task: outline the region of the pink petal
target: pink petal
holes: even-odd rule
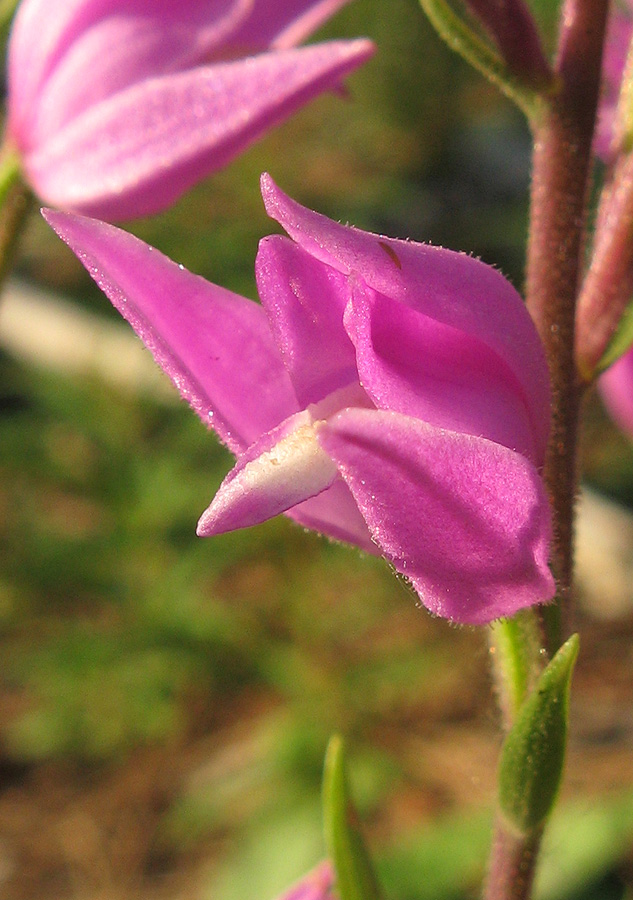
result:
[[[297,410],[296,398],[269,331],[264,312],[260,306],[190,273],[138,239],[112,226],[93,220],[48,210],[44,214],[48,222],[77,255],[99,286],[130,324],[177,387],[181,395],[207,424],[214,428],[231,450],[238,453]]]
[[[630,350],[619,359],[600,377],[598,384],[601,396],[607,408],[617,423],[633,439],[633,350]]]
[[[121,90],[146,78],[177,71],[209,59],[250,13],[251,0],[185,0],[176,4],[171,0],[63,0],[23,0],[19,7],[9,46],[9,93],[11,130],[23,153],[48,138],[82,111]]]
[[[609,17],[603,56],[603,75],[602,97],[599,109],[594,144],[595,153],[608,163],[612,161],[616,121],[616,111],[621,82],[633,31],[632,7],[630,3],[626,14],[619,5],[613,4]]]
[[[277,900],[335,900],[334,886],[335,880],[333,868],[330,862],[326,860],[321,863],[294,885],[280,896]]]
[[[554,582],[547,566],[550,535],[549,505],[538,472],[525,458],[498,444],[477,437],[445,431],[397,413],[346,409],[332,419],[318,433],[325,450],[334,458],[363,515],[375,541],[397,570],[409,579],[426,607],[436,614],[460,623],[480,624],[511,615],[522,608],[549,600],[554,594]]]
[[[412,307],[392,300],[357,282],[345,319],[348,330],[356,346],[360,381],[377,406],[421,419],[430,425],[488,438],[528,456],[536,466],[543,461],[537,458],[532,429],[521,386],[510,367],[485,344],[476,337],[430,318]]]
[[[208,536],[259,524],[324,491],[338,477],[336,466],[319,445],[309,412],[302,410],[262,437],[239,458],[235,467],[224,480],[211,504],[200,519],[197,530],[198,536]]]
[[[318,93],[339,84],[340,79],[366,59],[374,49],[369,41],[334,42],[296,50],[271,53],[232,63],[215,65],[143,82],[90,109],[41,148],[27,156],[23,164],[34,189],[51,204],[114,219],[121,219],[153,213],[167,206],[202,177],[223,166],[271,126],[276,124]]]
[[[300,405],[305,406],[317,402],[330,393],[358,379],[354,348],[343,326],[343,313],[350,296],[349,280],[341,274],[317,261],[287,238],[277,235],[262,239],[260,243],[256,264],[256,274],[259,293],[269,318],[270,325],[293,383]]]
[[[549,424],[549,379],[543,350],[538,335],[518,293],[498,271],[469,256],[442,248],[378,236],[336,223],[324,216],[306,209],[283,193],[268,175],[262,177],[262,191],[267,211],[301,247],[317,259],[344,273],[357,275],[372,289],[394,300],[412,307],[432,319],[463,332],[488,346],[513,373],[521,388],[535,438],[538,459],[544,458]]]
[[[268,46],[278,49],[286,49],[300,43],[350,0],[272,0],[254,0],[253,8],[248,18],[232,38],[232,42],[237,48],[241,47],[261,50]]]

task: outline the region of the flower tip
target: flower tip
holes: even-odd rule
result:
[[[65,225],[69,225],[74,221],[87,218],[78,215],[47,207],[40,207],[40,213],[49,226],[64,240]]]
[[[262,195],[265,199],[268,194],[274,191],[276,187],[275,183],[271,176],[268,172],[263,172],[260,177],[260,187]]]
[[[377,49],[377,45],[373,40],[366,38],[357,38],[349,41],[350,55],[357,57],[359,62],[364,62],[371,58],[375,53]]]
[[[227,519],[225,508],[226,504],[222,504],[221,496],[216,495],[210,505],[204,510],[199,519],[196,528],[196,536],[204,538],[223,534],[241,526]]]
[[[91,236],[95,230],[100,231],[110,228],[107,224],[91,218],[43,206],[40,211],[43,218],[61,240],[69,246],[72,251],[83,262],[83,251],[87,251]]]
[[[56,233],[62,240],[66,242],[64,224],[68,219],[73,218],[71,214],[65,213],[58,210],[47,207],[42,207],[40,210],[41,215],[47,223]]]
[[[277,185],[269,173],[266,172],[261,175],[260,182],[260,187],[265,210],[268,216],[272,219],[280,223],[285,228],[284,221],[291,216],[291,210],[294,208],[300,209],[299,205]]]
[[[207,508],[200,517],[196,527],[196,535],[199,537],[209,537],[214,533],[208,515],[209,510]]]

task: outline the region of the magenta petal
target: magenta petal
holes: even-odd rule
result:
[[[251,0],[184,0],[176,4],[171,0],[130,0],[23,0],[19,6],[9,45],[9,96],[11,112],[11,129],[23,151],[46,139],[84,109],[141,80],[164,73],[173,72],[209,59],[250,13]]]
[[[398,413],[347,409],[332,418],[320,431],[321,444],[337,463],[379,547],[399,572],[409,579],[425,605],[436,614],[460,623],[481,624],[516,613],[519,609],[551,599],[555,586],[547,565],[550,534],[549,506],[538,472],[523,457],[498,444],[477,437],[444,431]]]
[[[617,423],[633,439],[633,350],[630,350],[619,359],[600,377],[598,384],[601,396],[607,408]]]
[[[214,285],[180,267],[140,240],[112,226],[93,220],[48,210],[44,217],[75,253],[113,304],[128,321],[187,401],[204,421],[213,428],[234,452],[238,453],[297,410],[296,398],[271,336],[263,309],[255,303]]]
[[[93,107],[24,160],[26,174],[37,192],[51,204],[116,220],[153,213],[164,208],[205,175],[222,167],[266,130],[320,92],[336,85],[371,54],[374,46],[369,41],[329,42],[301,49],[264,54],[235,62],[211,66],[150,80],[134,86]]]
[[[326,860],[321,863],[280,896],[277,900],[335,900],[334,886],[335,880],[333,868],[330,862]]]
[[[365,389],[379,408],[391,410],[421,419],[431,425],[488,438],[520,452],[539,466],[543,461],[537,457],[529,414],[520,385],[512,371],[498,355],[477,338],[426,316],[416,309],[379,294],[357,281],[345,319],[347,328],[356,346],[359,378]]]
[[[259,293],[286,367],[289,371],[300,405],[305,406],[314,403],[336,390],[358,380],[358,375],[354,348],[343,326],[343,314],[350,297],[349,280],[338,272],[318,262],[287,238],[278,235],[265,238],[260,242],[256,265],[256,274]]]
[[[547,441],[550,403],[548,374],[543,350],[538,335],[518,293],[498,271],[465,254],[428,245],[382,237],[336,223],[326,217],[303,207],[283,193],[268,175],[262,177],[262,192],[268,214],[280,223],[296,243],[317,259],[346,274],[358,276],[372,289],[396,301],[412,307],[432,319],[458,330],[488,346],[513,373],[524,396],[539,458],[544,458]]]

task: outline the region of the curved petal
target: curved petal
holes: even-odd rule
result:
[[[263,309],[255,303],[214,285],[182,268],[137,238],[112,226],[97,221],[49,210],[44,213],[47,221],[76,254],[102,290],[131,325],[186,400],[206,424],[211,426],[234,452],[238,453],[297,410],[296,398],[271,336]]]
[[[434,426],[487,438],[525,455],[537,466],[543,462],[537,456],[530,419],[521,388],[514,374],[501,358],[476,337],[430,318],[412,307],[392,300],[357,282],[345,318],[346,325],[356,347],[359,379],[377,407],[416,417]]]
[[[252,0],[185,0],[176,4],[170,0],[62,0],[23,0],[18,9],[8,50],[10,129],[22,152],[49,138],[74,117],[92,105],[141,80],[194,65],[210,58],[251,12]]]
[[[319,444],[310,414],[305,410],[292,416],[275,429],[264,435],[239,458],[235,467],[224,480],[211,504],[200,519],[197,530],[198,536],[209,536],[259,524],[328,488],[338,476],[337,467]]]
[[[316,260],[287,238],[277,235],[262,239],[260,243],[256,263],[256,273],[259,295],[268,316],[271,329],[291,378],[300,404],[304,406],[315,403],[334,391],[358,380],[354,348],[343,326],[343,314],[350,295],[349,279]]]
[[[369,41],[331,42],[302,49],[265,54],[237,62],[215,65],[143,82],[90,109],[46,144],[24,158],[24,168],[34,189],[52,205],[118,220],[153,213],[166,207],[199,179],[221,167],[263,133],[320,92],[338,84],[341,78],[365,60],[374,50]]]
[[[366,521],[374,539],[397,570],[409,579],[426,607],[436,614],[459,623],[480,624],[514,614],[518,609],[550,600],[555,586],[547,565],[550,534],[549,504],[537,471],[526,459],[500,445],[476,437],[445,431],[397,413],[346,409],[323,425],[318,436],[326,452],[335,460]]]
[[[616,422],[633,439],[633,350],[630,350],[619,359],[599,378],[598,385],[603,401]]]
[[[306,209],[283,193],[268,175],[262,177],[262,193],[268,214],[280,223],[294,241],[314,257],[346,274],[356,273],[369,287],[393,300],[410,306],[432,319],[466,333],[489,347],[513,373],[523,393],[525,405],[529,412],[538,458],[544,458],[549,426],[549,378],[543,349],[539,337],[518,293],[498,271],[467,255],[437,247],[379,236],[336,223],[324,216]]]
[[[350,0],[291,0],[254,0],[251,13],[233,37],[231,41],[237,49],[242,48],[258,51],[270,47],[277,49],[287,49],[301,42]]]

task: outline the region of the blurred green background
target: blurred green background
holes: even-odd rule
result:
[[[323,856],[318,795],[323,752],[333,730],[349,739],[353,788],[390,897],[396,900],[456,900],[477,895],[487,852],[498,740],[484,634],[433,620],[383,562],[303,531],[283,518],[231,535],[200,541],[194,534],[197,519],[231,464],[230,456],[185,406],[154,391],[119,388],[95,371],[75,372],[33,364],[2,350],[0,360],[0,895],[8,900],[176,897],[267,900]],[[356,0],[323,29],[322,36],[369,35],[379,44],[377,57],[348,81],[348,97],[322,97],[163,215],[129,228],[195,272],[254,299],[253,265],[258,239],[273,229],[262,208],[257,179],[266,169],[292,197],[330,216],[367,229],[466,250],[497,266],[520,288],[526,223],[530,141],[521,116],[438,42],[414,0]],[[586,634],[577,681],[577,719],[564,804],[546,855],[539,892],[543,899],[622,897],[631,878],[633,823],[631,610],[614,620],[580,615]],[[75,260],[34,213],[21,246],[19,277],[68,297],[107,326],[119,320]],[[624,502],[633,501],[633,453],[592,401],[584,457],[589,479]],[[557,3],[540,0],[537,11],[545,29],[555,16]]]

